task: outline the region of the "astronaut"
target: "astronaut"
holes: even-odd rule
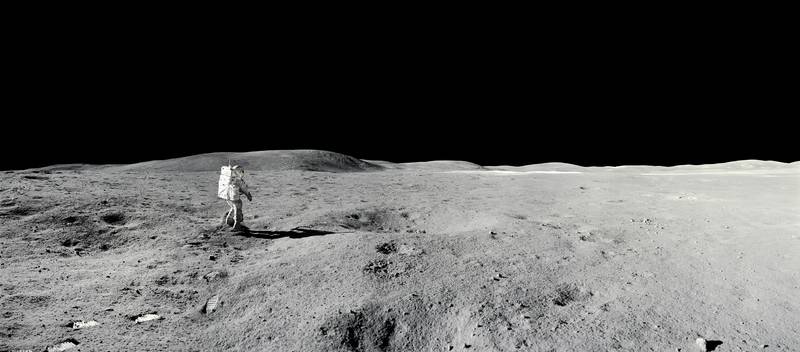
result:
[[[222,167],[219,181],[218,196],[226,201],[230,208],[226,214],[224,222],[227,226],[232,226],[233,230],[242,230],[243,215],[241,195],[245,195],[248,200],[252,202],[252,196],[244,180],[244,170],[238,165]]]

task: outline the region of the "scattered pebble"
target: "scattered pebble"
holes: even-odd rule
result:
[[[148,313],[140,316],[134,319],[135,323],[140,323],[153,320],[158,320],[163,319],[162,317],[156,314],[152,314]]]
[[[219,301],[219,296],[217,295],[213,295],[207,302],[205,306],[205,314],[209,314],[213,312],[214,312],[218,305]]]
[[[698,346],[700,350],[700,351],[705,352],[707,351],[707,341],[703,338],[697,338],[695,342]]]
[[[79,329],[91,327],[99,325],[98,321],[91,320],[87,322],[85,321],[77,321],[73,322],[72,328],[75,329]]]

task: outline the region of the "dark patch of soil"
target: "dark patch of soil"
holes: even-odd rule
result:
[[[377,252],[384,254],[389,254],[393,253],[397,251],[397,247],[396,243],[392,242],[388,242],[377,245],[376,248]]]
[[[1,305],[5,308],[18,309],[32,309],[44,307],[48,305],[52,299],[50,296],[40,295],[17,294],[10,296],[3,301]]]
[[[552,300],[552,303],[558,306],[565,306],[575,301],[581,300],[593,294],[590,292],[583,292],[580,288],[573,284],[568,284],[559,286],[555,291],[555,296]]]
[[[391,263],[383,259],[378,259],[369,262],[363,269],[364,273],[377,274],[384,274],[388,272],[388,268]]]
[[[365,351],[388,351],[392,349],[392,345],[396,330],[396,320],[393,316],[385,314],[376,309],[365,309],[367,310],[351,311],[341,316],[330,323],[331,327],[324,326],[319,329],[325,336],[338,337],[338,341],[334,341],[337,347],[346,351],[360,352]],[[335,334],[330,334],[331,329],[338,332]]]
[[[75,239],[71,238],[68,238],[63,241],[62,241],[61,245],[65,247],[70,247],[78,245],[80,242]]]
[[[561,306],[565,306],[570,303],[577,299],[578,293],[577,289],[573,287],[567,286],[565,287],[559,287],[556,291],[556,295],[552,301],[554,305]]]
[[[96,251],[106,251],[124,246],[129,240],[125,234],[127,233],[118,229],[111,229],[90,221],[87,217],[72,216],[62,220],[66,226],[61,231],[57,239],[60,245],[66,247],[74,247],[80,245],[81,249],[81,255],[86,254],[90,254]]]
[[[0,212],[0,216],[4,216],[2,215],[9,216],[20,217],[27,216],[31,215],[37,212],[37,209],[34,208],[29,206],[18,206],[16,207],[11,209],[1,213]]]

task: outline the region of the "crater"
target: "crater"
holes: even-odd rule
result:
[[[125,215],[121,213],[110,213],[101,216],[101,220],[106,223],[110,225],[121,225],[125,223],[126,219]]]

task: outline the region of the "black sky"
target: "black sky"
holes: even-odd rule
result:
[[[245,151],[275,149],[325,149],[361,158],[400,162],[448,159],[465,160],[485,165],[518,165],[555,161],[589,165],[713,163],[745,159],[762,159],[789,162],[799,160],[791,120],[796,115],[788,89],[786,48],[767,41],[739,37],[668,41],[669,37],[595,38],[589,33],[564,37],[507,38],[499,37],[371,35],[362,30],[357,37],[316,32],[264,38],[250,36],[215,38],[202,32],[169,32],[157,36],[138,33],[78,36],[52,34],[20,51],[10,108],[5,112],[2,169],[16,169],[60,163],[127,163],[218,151]]]

